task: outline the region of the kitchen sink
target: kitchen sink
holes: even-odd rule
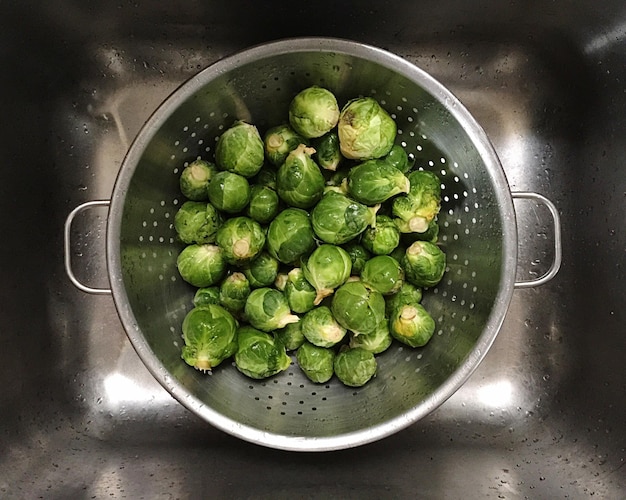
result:
[[[623,167],[626,148],[626,8],[621,1],[495,2],[318,2],[313,6],[258,2],[61,2],[11,2],[0,6],[3,119],[0,162],[1,251],[0,420],[0,497],[5,498],[347,498],[623,498],[626,494],[626,340],[626,225],[626,178]],[[265,41],[298,36],[333,36],[386,48],[425,69],[450,89],[482,125],[500,157],[512,191],[537,191],[554,202],[561,216],[563,261],[559,274],[545,286],[516,290],[500,333],[480,367],[452,397],[429,416],[390,437],[358,448],[322,453],[286,452],[248,443],[215,429],[176,402],[152,377],[128,341],[110,295],[89,295],[73,287],[63,268],[63,224],[69,212],[85,200],[109,199],[124,155],[145,121],[164,99],[191,76],[220,58]],[[554,258],[555,231],[547,207],[528,200],[516,200],[519,246],[517,281],[535,279],[546,272]],[[105,252],[106,208],[95,208],[78,216],[72,227],[72,265],[80,280],[92,287],[108,288]]]

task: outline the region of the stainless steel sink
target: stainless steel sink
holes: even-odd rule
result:
[[[0,137],[1,283],[0,498],[202,498],[206,496],[256,498],[582,498],[623,498],[626,494],[626,363],[625,207],[626,176],[622,167],[626,146],[626,12],[623,2],[412,2],[318,3],[314,6],[235,2],[124,3],[95,2],[13,3],[0,6],[0,78],[4,115]],[[283,452],[245,443],[210,427],[176,402],[153,380],[126,338],[110,296],[88,296],[72,286],[63,271],[62,230],[67,213],[84,200],[109,199],[124,154],[145,120],[178,85],[218,58],[263,41],[302,35],[334,36],[357,40],[393,51],[433,74],[456,94],[486,130],[500,156],[512,190],[541,192],[557,204],[563,224],[563,265],[557,277],[544,287],[516,291],[502,330],[483,363],[462,389],[431,415],[394,436],[360,448],[321,454]],[[533,203],[517,201],[520,248],[518,279],[540,276],[551,263],[553,234],[547,209]],[[73,264],[84,283],[107,287],[104,251],[106,213],[95,210],[75,221]]]

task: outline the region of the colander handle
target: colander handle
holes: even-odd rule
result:
[[[105,288],[94,288],[86,285],[79,281],[73,272],[71,260],[71,229],[74,218],[80,213],[88,209],[96,207],[107,207],[111,204],[109,200],[97,200],[83,203],[72,210],[66,219],[64,229],[64,253],[65,271],[72,284],[82,291],[90,294],[101,295],[112,294],[111,289]]]
[[[561,228],[560,217],[556,206],[548,199],[542,195],[532,192],[512,192],[512,199],[528,199],[544,205],[548,208],[552,216],[554,228],[554,258],[550,268],[546,273],[537,279],[515,282],[514,288],[529,288],[542,285],[553,279],[560,269],[562,258]]]

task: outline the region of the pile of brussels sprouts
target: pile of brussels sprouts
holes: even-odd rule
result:
[[[397,129],[393,119],[371,96],[352,99],[340,110],[334,94],[315,85],[296,94],[288,109],[288,123],[271,128],[262,136],[254,125],[240,121],[222,133],[216,144],[215,163],[199,159],[186,166],[180,175],[180,188],[186,199],[175,215],[174,225],[180,239],[186,246],[176,259],[181,278],[197,288],[192,308],[183,320],[183,360],[200,371],[209,371],[231,356],[239,372],[258,380],[285,371],[292,361],[286,352],[294,350],[297,363],[307,377],[315,383],[325,383],[335,374],[346,386],[361,387],[377,373],[376,355],[386,350],[395,340],[412,347],[424,346],[434,334],[435,322],[421,304],[422,289],[435,286],[442,278],[446,265],[445,253],[436,245],[441,197],[441,182],[433,172],[415,169],[403,148],[395,144]]]

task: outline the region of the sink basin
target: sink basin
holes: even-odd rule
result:
[[[626,11],[621,2],[563,2],[559,5],[491,2],[444,2],[363,2],[356,12],[330,2],[280,11],[237,1],[225,7],[203,2],[126,4],[61,2],[29,8],[28,3],[0,6],[2,82],[5,116],[1,128],[0,204],[2,208],[1,291],[0,436],[0,495],[4,498],[194,497],[293,498],[511,498],[619,498],[625,495],[626,419],[624,344],[626,178],[621,168],[626,141]],[[311,35],[347,38],[388,49],[426,70],[455,93],[486,131],[502,161],[512,191],[537,191],[555,202],[562,217],[563,265],[556,278],[542,287],[516,290],[501,332],[480,367],[457,393],[431,415],[393,436],[359,448],[321,454],[277,451],[244,442],[211,427],[176,402],[150,375],[128,341],[110,296],[87,295],[72,286],[63,269],[63,224],[68,213],[83,201],[109,198],[124,154],[148,116],[186,79],[219,58],[258,43],[285,37]],[[541,276],[552,262],[554,234],[546,208],[531,201],[516,201],[520,243],[517,275],[519,281]],[[79,216],[73,227],[73,266],[83,283],[107,288],[104,248],[106,209],[95,209]]]

